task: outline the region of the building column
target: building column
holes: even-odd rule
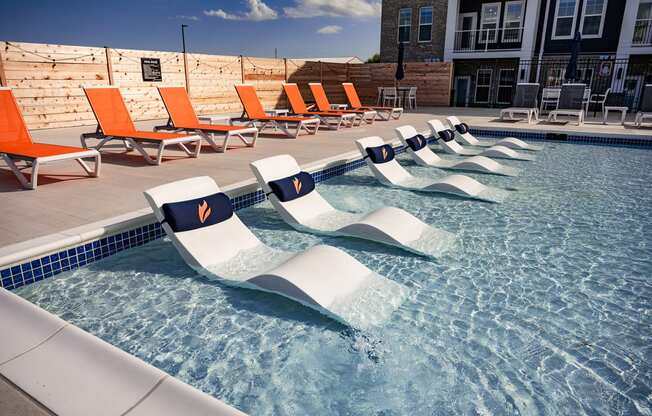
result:
[[[527,0],[523,23],[523,29],[521,47],[519,59],[519,67],[517,77],[518,82],[529,82],[532,68],[531,62],[524,64],[525,61],[532,61],[535,47],[538,25],[538,23],[541,0]],[[525,72],[523,77],[521,77],[521,71]]]
[[[455,37],[457,28],[457,24],[459,8],[459,0],[448,0],[447,15],[445,30],[446,28],[445,40],[444,57],[444,61],[451,62],[452,60],[455,42]]]
[[[618,59],[625,59],[629,58],[632,43],[639,3],[639,0],[626,0],[626,4],[620,33],[618,47],[616,57]]]

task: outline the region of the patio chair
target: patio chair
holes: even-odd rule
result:
[[[302,131],[312,135],[316,134],[320,125],[320,119],[316,117],[303,117],[271,116],[267,115],[258,97],[254,85],[244,84],[235,85],[236,90],[249,121],[249,125],[258,128],[260,132],[269,127],[276,129],[280,129],[285,135],[291,138],[297,138]],[[291,130],[290,126],[295,126]]]
[[[407,105],[408,108],[413,110],[417,109],[417,97],[416,95],[417,91],[417,87],[412,86],[414,87],[410,87],[408,92],[407,99],[408,102]]]
[[[340,111],[330,111],[326,112],[316,111],[310,111],[307,106],[296,83],[283,83],[283,87],[288,100],[294,114],[299,116],[318,117],[321,121],[321,125],[324,125],[331,129],[338,130],[341,126],[350,127],[361,124],[362,120],[356,113],[344,113]]]
[[[512,106],[501,110],[500,114],[500,118],[502,121],[507,114],[512,121],[514,118],[514,114],[525,114],[528,124],[532,123],[532,119],[538,120],[538,115],[539,113],[537,100],[539,89],[539,83],[518,83],[516,89]]]
[[[646,84],[643,91],[643,96],[641,100],[641,104],[637,113],[635,117],[635,126],[641,127],[645,119],[652,118],[652,84]]]
[[[346,95],[352,109],[376,111],[381,120],[399,119],[404,109],[395,105],[394,107],[369,107],[362,105],[361,100],[360,100],[355,87],[352,83],[342,83]],[[414,101],[416,107],[416,86],[414,92],[415,96]],[[386,93],[387,89],[386,87],[383,92]],[[393,87],[396,95],[396,88]]]
[[[285,181],[300,180],[306,187],[313,181],[309,174],[302,171],[294,158],[289,155],[278,155],[253,162],[250,165],[259,184],[282,219],[297,230],[321,235],[350,237],[373,241],[403,249],[421,255],[437,257],[444,253],[455,241],[455,235],[424,223],[404,210],[392,207],[383,207],[373,211],[364,213],[352,213],[336,209],[311,186],[312,190],[301,195],[291,195],[290,199],[280,191],[279,184]]]
[[[432,119],[427,122],[434,137],[438,139],[439,146],[447,153],[462,156],[485,156],[494,159],[503,159],[527,161],[532,161],[537,160],[535,156],[516,151],[503,145],[494,145],[488,148],[478,149],[469,149],[462,146],[455,140],[456,132],[445,127],[442,122],[436,119]]]
[[[11,89],[6,87],[0,87],[0,155],[24,188],[33,190],[37,189],[39,169],[41,165],[64,160],[76,160],[86,173],[93,177],[98,177],[100,173],[101,157],[98,151],[75,147],[41,143],[34,143]],[[82,158],[94,158],[94,168],[92,169],[84,162]],[[25,175],[22,170],[28,167],[31,171],[29,180]],[[26,166],[19,166],[19,162],[24,162]]]
[[[464,171],[505,176],[517,176],[520,171],[519,169],[504,165],[485,156],[474,156],[457,160],[447,160],[442,158],[431,150],[428,144],[428,139],[423,135],[418,133],[414,127],[406,124],[395,129],[408,154],[419,166],[432,167],[440,169]]]
[[[600,112],[604,114],[604,109],[607,98],[611,93],[611,88],[607,88],[607,90],[602,94],[591,94],[588,104],[587,109],[587,114],[592,105],[595,112],[596,105],[598,107]]]
[[[585,84],[563,84],[561,90],[557,108],[549,113],[548,117],[548,121],[557,121],[557,117],[561,115],[571,117],[578,117],[578,125],[583,125],[585,114],[585,107],[584,100],[586,88]]]
[[[543,88],[542,93],[540,106],[538,114],[542,114],[545,111],[551,106],[557,109],[557,106],[561,89],[557,87],[548,87]]]
[[[144,194],[157,220],[161,222],[164,231],[185,262],[198,273],[227,285],[273,293],[283,296],[356,328],[364,329],[384,322],[405,298],[406,291],[404,287],[374,272],[340,249],[324,245],[317,245],[300,252],[284,251],[270,247],[262,242],[244,225],[235,212],[228,196],[223,193],[212,178],[203,176],[173,182],[147,190]],[[289,183],[292,193],[296,185]],[[309,190],[307,182],[302,194]],[[372,290],[373,296],[368,295]]]
[[[318,109],[323,112],[331,111],[331,103],[330,103],[323,87],[321,83],[309,83],[310,89]],[[372,124],[376,118],[377,112],[373,110],[351,109],[353,110],[337,110],[346,113],[351,113],[359,115],[364,122],[368,124]]]
[[[232,137],[238,138],[248,147],[254,147],[256,141],[258,136],[258,130],[254,127],[235,126],[231,125],[205,124],[199,122],[189,97],[184,87],[157,87],[169,116],[168,123],[164,126],[159,126],[155,127],[155,131],[166,130],[191,132],[200,135],[216,152],[224,152],[228,149],[229,141]],[[220,135],[223,137],[222,144],[218,145],[215,141],[215,135]],[[250,137],[249,141],[246,136]]]
[[[83,147],[88,148],[87,139],[96,139],[100,141],[94,148],[99,151],[107,143],[114,140],[121,141],[128,151],[134,149],[142,156],[147,163],[154,165],[161,165],[163,152],[166,146],[176,145],[189,156],[194,158],[198,157],[201,149],[201,136],[160,132],[140,131],[136,129],[118,87],[91,87],[83,89],[98,123],[95,133],[81,134],[81,142]],[[155,145],[158,149],[156,158],[152,158],[145,149],[144,145]],[[188,150],[187,144],[192,144],[196,147],[194,151]]]
[[[455,174],[439,179],[414,176],[398,163],[392,145],[384,143],[383,139],[377,136],[373,136],[356,140],[356,144],[375,178],[383,185],[400,189],[423,192],[447,194],[469,199],[498,203],[503,201],[508,195],[509,191],[484,185],[473,178],[463,175]]]
[[[398,93],[398,89],[395,87],[385,87],[384,89],[383,102],[383,106],[387,106],[390,105],[394,107],[400,106],[400,98]]]

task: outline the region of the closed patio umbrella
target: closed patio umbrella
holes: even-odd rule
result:
[[[577,31],[573,40],[571,48],[571,55],[566,69],[565,78],[566,81],[571,82],[576,81],[577,71],[577,63],[579,52],[580,54],[581,35],[579,31]]]
[[[404,72],[404,45],[405,44],[401,43],[399,45],[398,52],[397,67],[396,71],[395,78],[398,81],[403,80],[405,75]]]

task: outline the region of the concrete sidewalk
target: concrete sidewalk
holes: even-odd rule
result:
[[[65,230],[137,210],[147,206],[142,194],[145,189],[175,180],[201,175],[212,176],[221,187],[254,177],[248,167],[251,161],[278,154],[288,153],[294,156],[301,165],[355,150],[354,139],[375,135],[388,139],[395,138],[394,127],[406,124],[414,125],[418,130],[427,129],[426,121],[433,118],[442,119],[451,114],[460,115],[470,126],[500,129],[530,129],[538,131],[581,132],[592,134],[629,134],[649,136],[652,130],[610,125],[606,126],[590,121],[580,128],[573,123],[565,125],[532,124],[494,121],[499,111],[495,109],[445,108],[423,108],[418,111],[405,113],[399,121],[377,122],[372,125],[335,131],[324,130],[313,136],[300,136],[298,140],[262,135],[254,148],[235,148],[219,155],[206,146],[198,159],[187,158],[184,154],[171,148],[164,163],[160,166],[147,165],[135,151],[125,155],[123,147],[118,146],[102,151],[103,163],[101,177],[96,179],[86,177],[78,165],[72,161],[45,165],[41,169],[38,191],[25,191],[6,166],[0,161],[0,247]],[[33,131],[34,141],[79,146],[79,134],[95,130],[93,126],[73,128]],[[149,130],[163,120],[138,123],[140,129]]]

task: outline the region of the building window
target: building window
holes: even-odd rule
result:
[[[499,104],[510,104],[512,100],[513,89],[515,82],[515,69],[500,69],[499,72],[498,87],[497,98],[496,102]]]
[[[480,27],[481,31],[480,36],[480,42],[483,43],[487,42],[490,43],[494,43],[497,41],[497,37],[501,3],[486,3],[482,5],[481,19],[481,23]]]
[[[476,80],[475,99],[474,98],[475,103],[488,103],[490,95],[492,73],[492,69],[478,69],[477,74]]]
[[[518,1],[510,1],[505,4],[505,12],[503,24],[503,29],[502,42],[519,42],[521,38],[523,15],[524,8],[523,7],[523,2],[520,0]]]
[[[399,10],[398,33],[398,43],[406,43],[410,41],[412,10],[409,8],[404,8]]]
[[[648,46],[652,44],[652,0],[642,0],[639,4],[635,25],[633,39],[633,44],[637,46]]]
[[[578,0],[558,0],[556,7],[554,22],[552,40],[563,39],[572,39],[574,33],[576,20],[575,17],[577,13]]]
[[[581,33],[584,38],[600,38],[602,35],[604,20],[606,10],[607,0],[585,0],[583,8],[582,18],[580,26]]]
[[[433,7],[421,7],[419,10],[419,29],[418,42],[430,42],[432,33],[433,13]]]

